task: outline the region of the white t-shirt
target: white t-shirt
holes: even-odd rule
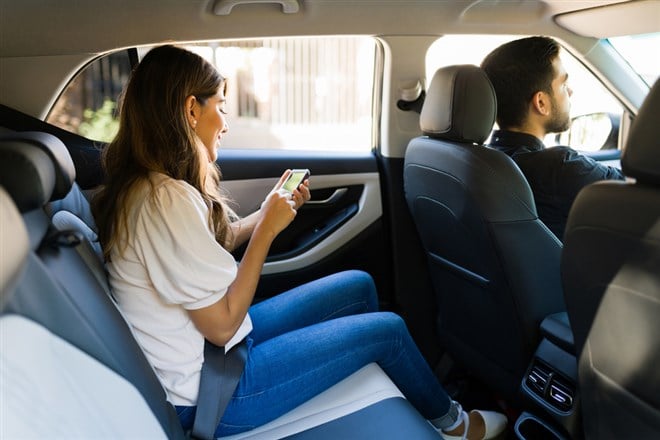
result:
[[[127,219],[130,240],[122,254],[114,246],[108,266],[109,281],[120,308],[132,328],[136,338],[167,392],[168,400],[175,405],[196,405],[203,357],[204,338],[194,325],[186,311],[202,308],[214,304],[226,294],[228,287],[235,279],[237,267],[233,256],[217,243],[208,225],[208,210],[199,192],[188,183],[157,173],[150,173],[151,184],[145,180],[134,187]],[[252,328],[249,314],[234,339],[242,339]],[[120,246],[127,238],[120,235],[118,242]]]

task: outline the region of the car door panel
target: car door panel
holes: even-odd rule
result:
[[[383,239],[383,214],[380,179],[375,156],[370,152],[323,153],[306,151],[238,150],[220,150],[218,161],[223,174],[222,189],[232,201],[232,206],[238,215],[243,216],[257,210],[286,168],[308,168],[311,172],[310,180],[311,200],[301,208],[293,222],[276,239],[263,269],[258,297],[267,297],[311,279],[345,269],[365,269],[374,276],[383,302],[389,294],[389,264],[388,240]],[[244,247],[237,250],[234,255],[240,261]]]
[[[368,226],[381,218],[382,214],[379,178],[377,173],[358,173],[354,174],[324,175],[314,175],[310,180],[312,199],[301,208],[295,220],[276,240],[263,270],[264,275],[301,269],[307,265],[316,263],[346,244]],[[258,208],[265,197],[278,180],[268,179],[223,181],[222,186],[238,207],[250,207],[249,210],[238,209],[237,214],[246,215]]]

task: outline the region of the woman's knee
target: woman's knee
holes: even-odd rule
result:
[[[374,312],[378,310],[378,298],[374,280],[370,274],[364,271],[358,270],[350,270],[340,273],[347,281],[365,300],[367,304],[367,312]]]
[[[400,334],[407,334],[408,330],[405,322],[402,317],[395,313],[387,311],[383,312],[380,312],[376,314],[381,322],[380,324],[383,328],[387,328],[389,332]]]

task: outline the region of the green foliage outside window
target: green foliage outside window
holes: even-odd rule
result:
[[[83,115],[83,121],[78,128],[79,134],[88,138],[104,142],[110,142],[115,136],[119,127],[119,122],[115,115],[116,103],[110,99],[106,99],[98,110],[85,109]]]

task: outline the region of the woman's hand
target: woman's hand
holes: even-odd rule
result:
[[[260,218],[255,228],[267,233],[272,239],[290,224],[296,216],[296,212],[295,208],[296,202],[292,199],[291,194],[277,190],[269,193],[261,207]]]
[[[263,217],[263,209],[266,205],[266,201],[270,195],[269,194],[262,204],[260,209],[246,217],[236,221],[230,224],[233,233],[234,241],[226,246],[227,250],[231,251],[246,242],[252,235],[255,227]],[[292,205],[294,210],[298,209],[306,202],[310,199],[309,181],[307,178],[292,194],[286,193],[280,189],[290,174],[292,170],[286,170],[272,190],[271,193],[276,192],[286,195],[293,203]]]
[[[302,184],[298,186],[299,187],[292,192],[292,199],[294,202],[294,209],[298,210],[303,204],[310,200],[311,194],[309,188],[309,181],[307,178]]]
[[[288,226],[295,217],[297,211],[311,196],[309,188],[309,180],[307,179],[296,188],[292,193],[280,189],[291,173],[291,169],[287,169],[261,205],[260,219],[257,226],[261,226],[275,235],[279,234],[282,230]]]
[[[294,209],[298,210],[303,204],[310,200],[311,194],[309,188],[309,179],[305,179],[291,194],[291,198],[294,202]],[[276,185],[273,188],[271,192],[279,191],[282,186],[286,181],[293,170],[287,169],[280,178]]]

